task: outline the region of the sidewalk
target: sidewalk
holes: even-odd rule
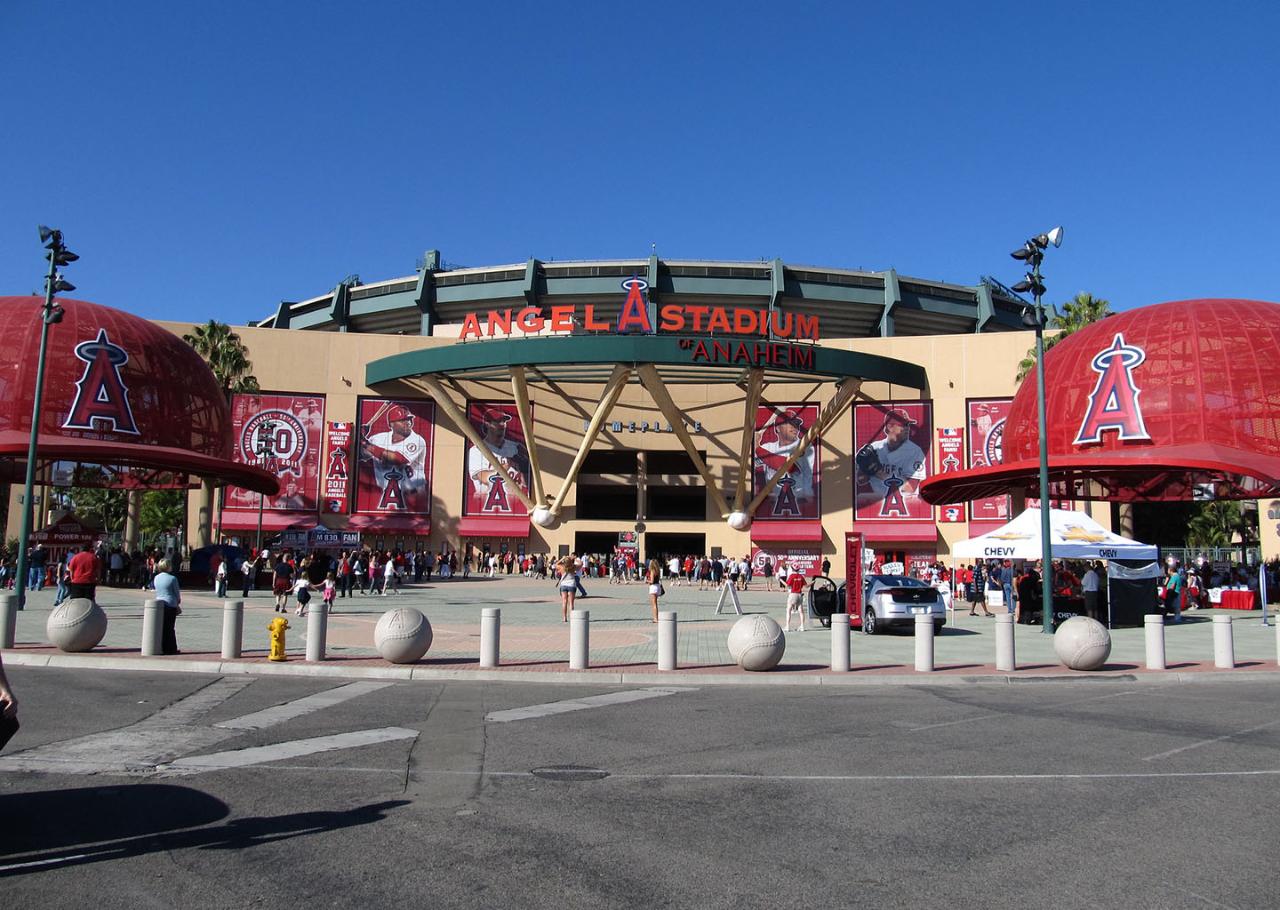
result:
[[[735,614],[714,614],[719,592],[669,585],[660,608],[678,612],[678,671],[657,672],[656,627],[650,623],[645,585],[610,585],[606,578],[586,581],[590,597],[578,600],[577,608],[590,611],[590,671],[568,671],[568,625],[561,622],[558,594],[550,581],[504,576],[406,586],[401,596],[360,596],[338,600],[330,619],[326,662],[304,662],[306,620],[289,613],[288,663],[267,662],[268,624],[275,615],[270,592],[253,592],[245,602],[243,658],[235,661],[220,660],[222,603],[211,591],[185,591],[177,632],[181,656],[140,657],[142,606],[149,592],[100,586],[97,599],[110,619],[105,639],[92,653],[67,655],[48,645],[44,627],[52,607],[52,589],[29,594],[27,609],[18,614],[17,647],[4,653],[6,665],[415,679],[602,682],[672,684],[685,680],[699,684],[806,684],[810,685],[1008,683],[1023,681],[1120,679],[1159,682],[1280,677],[1277,666],[1277,629],[1261,625],[1260,611],[1194,611],[1179,625],[1166,627],[1167,671],[1145,671],[1144,629],[1112,629],[1112,652],[1105,670],[1086,674],[1063,668],[1053,651],[1052,638],[1037,627],[1015,626],[1018,671],[1007,673],[995,670],[994,620],[959,611],[935,641],[936,672],[914,672],[914,644],[911,634],[867,636],[854,632],[851,645],[853,673],[830,672],[830,633],[814,622],[809,631],[789,633],[781,665],[768,673],[748,673],[735,667],[725,645]],[[412,666],[384,662],[372,645],[373,628],[384,611],[401,607],[419,608],[430,620],[435,638],[426,658]],[[497,606],[502,609],[501,669],[481,670],[478,665],[480,608]],[[1237,669],[1216,670],[1210,614],[1232,614]],[[781,622],[786,594],[757,585],[740,595],[744,612],[767,612]]]

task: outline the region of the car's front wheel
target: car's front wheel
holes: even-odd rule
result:
[[[862,621],[862,630],[864,634],[871,635],[878,634],[879,628],[873,608],[868,607],[864,609]]]

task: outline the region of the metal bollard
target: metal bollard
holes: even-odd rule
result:
[[[221,655],[221,659],[236,659],[241,657],[242,651],[243,625],[243,600],[226,600],[224,605]]]
[[[0,648],[11,648],[15,646],[17,611],[18,605],[16,595],[0,595]]]
[[[657,666],[660,671],[675,670],[677,665],[677,612],[659,612],[658,629],[658,655]]]
[[[1146,658],[1147,669],[1158,670],[1163,670],[1167,669],[1165,643],[1165,623],[1163,615],[1157,614],[1147,614],[1144,618]]]
[[[309,662],[317,662],[325,660],[326,648],[328,607],[323,600],[313,600],[308,606],[306,611],[307,627],[306,653],[304,658]]]
[[[831,671],[836,672],[849,672],[851,667],[850,644],[850,618],[848,613],[837,613],[831,615]]]
[[[481,617],[480,640],[480,660],[479,664],[481,668],[493,668],[499,666],[500,660],[500,638],[501,612],[500,608],[482,608]]]
[[[1016,670],[1016,664],[1014,616],[1008,613],[995,615],[996,665],[997,671],[1012,672]]]
[[[921,672],[932,672],[934,668],[934,630],[932,614],[915,616],[915,670]]]
[[[143,628],[142,632],[141,651],[142,656],[153,656],[160,655],[162,651],[163,621],[163,605],[157,600],[152,599],[144,601]]]
[[[1211,618],[1213,622],[1215,667],[1233,669],[1235,665],[1232,624],[1232,617],[1225,615],[1215,615]]]
[[[581,610],[572,610],[570,614],[570,642],[569,669],[584,670],[589,667],[589,611]]]

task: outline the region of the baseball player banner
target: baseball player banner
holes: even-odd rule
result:
[[[431,507],[431,463],[435,405],[431,400],[396,400],[361,398],[358,405],[357,423],[359,448],[355,511],[359,513],[429,515]]]
[[[324,426],[325,396],[318,395],[263,394],[238,394],[233,396],[231,411],[235,461],[261,467],[279,477],[281,491],[274,497],[267,497],[263,503],[264,509],[282,511],[316,511],[319,490],[321,445]],[[259,505],[259,493],[236,487],[228,487],[226,509],[256,510]]]
[[[755,419],[753,496],[768,483],[799,444],[805,430],[817,421],[820,412],[817,404],[798,404],[794,405],[759,405]],[[811,520],[820,517],[820,484],[821,470],[819,444],[816,440],[793,464],[755,514],[759,520]]]
[[[1003,464],[1003,438],[1006,419],[1012,402],[1011,398],[992,399],[970,400],[968,404],[968,427],[969,431],[968,466],[974,468]],[[1006,522],[1010,517],[1010,503],[1008,495],[974,500],[969,505],[969,519],[975,521]]]
[[[331,514],[345,514],[348,510],[347,506],[350,486],[350,445],[352,433],[352,425],[348,422],[328,422],[327,443],[323,490],[323,502],[322,511]]]
[[[930,402],[921,402],[860,404],[854,407],[854,440],[856,480],[854,493],[856,521],[901,521],[906,520],[933,521],[933,507],[919,497],[919,484],[931,473],[932,406]]]
[[[505,517],[527,515],[527,510],[519,498],[510,492],[513,484],[528,494],[530,469],[524,429],[514,403],[469,402],[467,417],[498,460],[498,464],[493,463],[485,452],[475,447],[468,441],[465,454],[464,501],[463,515]]]

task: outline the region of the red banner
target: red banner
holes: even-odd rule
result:
[[[938,463],[941,473],[959,472],[964,467],[964,432],[962,428],[951,428],[938,428]],[[937,508],[937,520],[942,523],[958,523],[964,521],[964,507],[957,505],[944,505]]]
[[[821,574],[822,553],[818,545],[811,547],[784,547],[773,549],[766,549],[752,546],[751,557],[754,577],[761,577],[766,558],[772,562],[774,575],[778,576],[780,564],[784,562],[793,571],[798,571],[807,576],[813,577]]]
[[[431,510],[431,472],[435,406],[431,400],[394,400],[361,398],[358,405],[358,473],[356,483],[355,511],[359,513],[429,515]]]
[[[259,466],[277,475],[282,488],[276,497],[266,499],[263,508],[280,511],[316,511],[319,488],[321,443],[324,424],[325,397],[321,395],[268,394],[264,395],[236,394],[232,401],[232,425],[235,461]],[[228,487],[226,505],[228,509],[257,510],[260,494],[236,487]]]
[[[1011,398],[969,400],[968,405],[968,427],[969,431],[968,464],[970,468],[999,465],[1003,463],[1003,438],[1006,419],[1012,402]],[[976,521],[1004,522],[1010,518],[1010,502],[1008,496],[998,496],[972,501],[969,505],[969,519]]]
[[[918,486],[931,472],[932,406],[930,402],[858,404],[854,408],[855,504],[857,521],[933,521],[933,508],[918,496]]]
[[[486,453],[467,442],[465,455],[464,500],[463,514],[467,516],[491,516],[498,517],[527,515],[527,510],[522,502],[510,492],[510,484],[517,484],[527,495],[530,469],[524,431],[515,404],[508,403],[471,402],[468,406],[467,418],[499,461],[495,466]]]
[[[323,497],[323,511],[330,514],[345,514],[348,510],[348,501],[350,469],[349,465],[351,432],[351,424],[346,422],[329,422],[327,434],[327,449]]]
[[[759,405],[756,413],[753,484],[753,496],[768,483],[799,444],[802,436],[819,418],[818,404],[795,404],[791,405]],[[820,517],[820,486],[821,468],[819,443],[815,441],[795,462],[756,512],[756,518],[762,520],[813,520]]]

